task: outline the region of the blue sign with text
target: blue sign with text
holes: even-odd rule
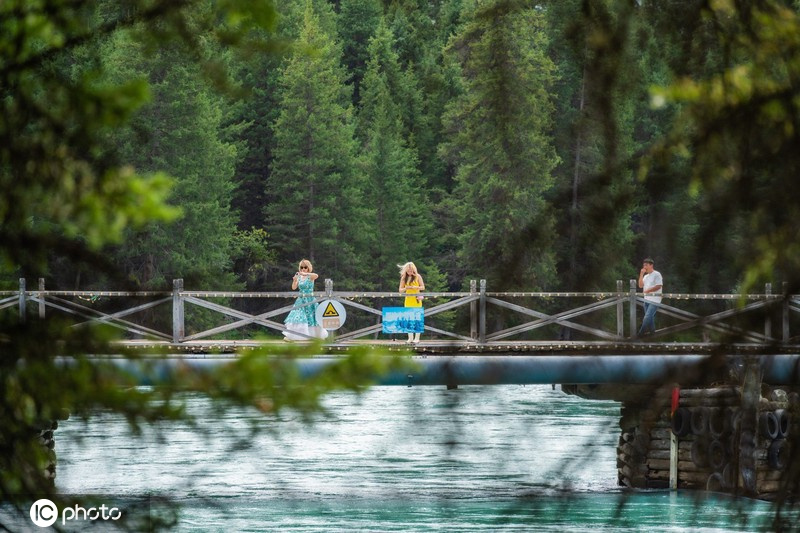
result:
[[[400,333],[424,333],[424,308],[420,307],[384,307],[382,310],[382,332],[387,334]]]

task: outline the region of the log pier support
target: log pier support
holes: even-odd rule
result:
[[[676,411],[672,412],[672,387],[663,387],[654,393],[652,387],[635,385],[561,386],[566,392],[593,399],[613,399],[621,402],[620,433],[617,450],[618,481],[620,485],[638,489],[657,488],[690,489],[722,492],[767,500],[799,496],[800,487],[789,473],[800,465],[793,457],[793,451],[800,451],[800,387],[774,386],[762,383],[760,367],[756,362],[744,361],[737,373],[729,383],[680,389]]]

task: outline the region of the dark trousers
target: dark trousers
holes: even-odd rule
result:
[[[658,304],[646,301],[644,304],[645,314],[640,328],[638,332],[638,336],[642,336],[646,334],[654,334],[656,330],[655,321],[655,316],[658,308]]]

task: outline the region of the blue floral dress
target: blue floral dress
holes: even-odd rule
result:
[[[320,338],[327,338],[327,330],[321,328],[316,319],[316,307],[313,294],[314,286],[314,282],[310,277],[301,275],[298,282],[299,295],[294,304],[292,309],[284,321],[288,331],[283,332],[287,339],[292,340],[309,340],[309,337]],[[295,334],[300,333],[304,335]]]

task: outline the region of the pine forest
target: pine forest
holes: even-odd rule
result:
[[[311,259],[316,272],[342,290],[396,290],[399,264],[414,260],[431,290],[463,290],[473,279],[485,279],[492,290],[558,291],[614,290],[616,280],[634,279],[644,257],[652,257],[669,282],[665,290],[710,293],[746,290],[766,281],[790,281],[798,266],[798,101],[796,85],[800,70],[800,19],[793,3],[757,2],[749,7],[730,2],[660,1],[378,0],[285,0],[268,12],[272,19],[237,36],[236,50],[226,44],[225,26],[243,23],[213,18],[212,2],[188,2],[180,40],[142,16],[123,28],[76,41],[66,54],[50,54],[32,68],[6,69],[6,81],[26,90],[5,94],[7,111],[24,100],[62,114],[64,136],[96,135],[61,176],[66,184],[42,199],[36,220],[8,217],[4,239],[36,237],[43,243],[38,255],[10,258],[16,274],[47,277],[48,287],[69,290],[109,287],[117,283],[94,261],[72,261],[68,247],[44,246],[54,233],[81,246],[113,241],[93,249],[103,263],[115,266],[123,281],[140,289],[170,289],[173,278],[184,278],[188,288],[223,290],[287,290],[300,259]],[[116,210],[113,199],[127,191],[106,190],[102,199],[81,194],[81,156],[113,172],[135,172],[152,197],[131,212]],[[58,87],[89,86],[93,95],[113,91],[121,103],[90,133],[70,126],[72,115],[91,109],[91,100],[76,102]],[[100,0],[80,17],[98,29],[119,20],[127,4]],[[40,140],[36,122],[6,125],[4,136],[26,149],[26,135]],[[58,195],[65,195],[105,216],[76,220]],[[120,219],[117,239],[100,239]],[[154,46],[145,36],[160,35],[165,44]],[[9,186],[9,211],[16,202]]]

